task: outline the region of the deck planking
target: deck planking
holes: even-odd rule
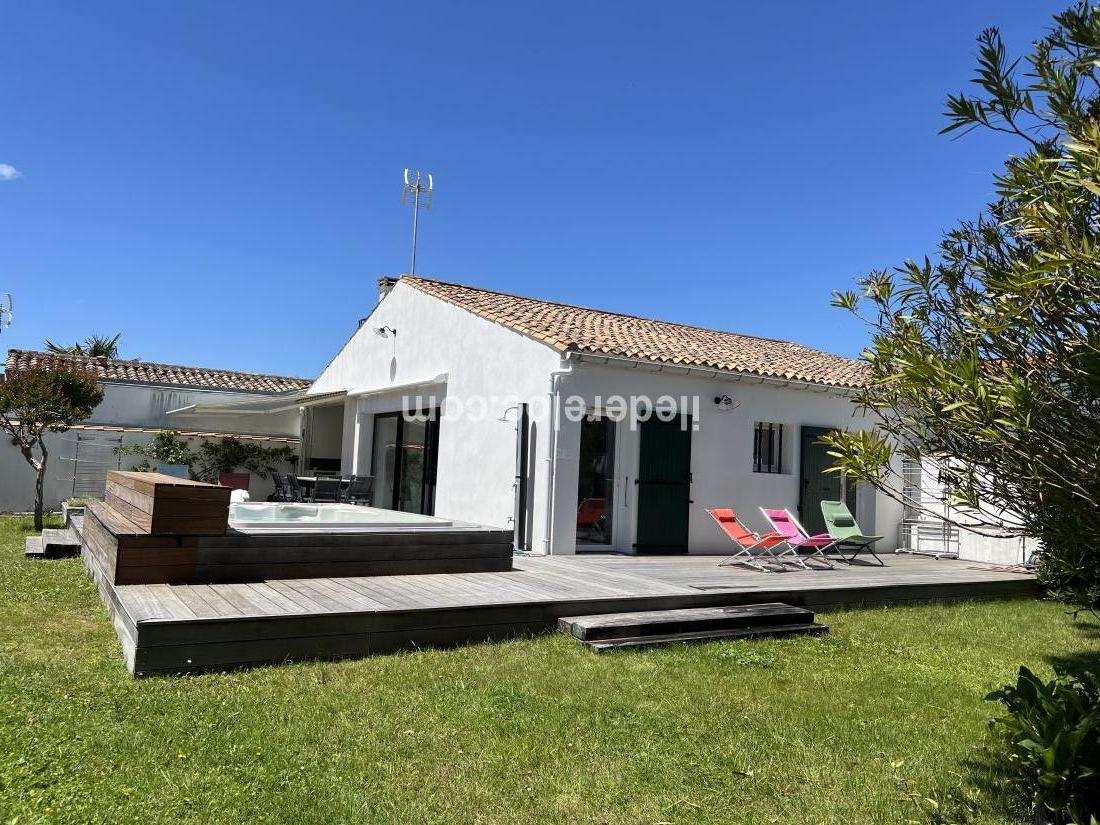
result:
[[[113,609],[128,668],[135,674],[196,671],[314,658],[341,658],[423,646],[443,646],[549,630],[560,617],[623,611],[679,609],[780,601],[815,609],[860,604],[893,604],[917,601],[1033,595],[1035,587],[1032,577],[974,567],[969,562],[887,555],[887,565],[837,565],[836,569],[774,573],[718,566],[718,556],[650,557],[588,555],[515,558],[512,571],[378,576],[343,576],[262,580],[235,583],[114,585],[97,575],[104,601]],[[86,556],[93,571],[96,558]]]

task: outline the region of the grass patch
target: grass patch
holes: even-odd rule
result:
[[[847,823],[933,821],[940,814],[981,824],[1012,821],[1011,802],[996,794],[1003,783],[985,767],[986,719],[997,710],[981,700],[985,692],[1011,679],[1021,661],[1041,668],[1054,659],[1098,659],[1100,640],[1072,622],[1056,604],[1025,600],[835,612],[823,618],[835,631],[827,637],[731,642],[594,656],[561,635],[445,651],[424,651],[345,662],[297,664],[225,674],[133,680],[125,673],[115,635],[79,560],[27,561],[20,555],[30,519],[0,518],[0,822],[287,822]]]

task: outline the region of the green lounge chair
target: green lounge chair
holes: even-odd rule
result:
[[[837,540],[835,547],[845,561],[851,563],[861,550],[865,549],[873,555],[880,565],[885,566],[883,561],[874,551],[872,545],[884,537],[863,535],[857,522],[844,502],[823,500],[820,504],[828,534]],[[844,557],[844,548],[853,549],[852,556]]]

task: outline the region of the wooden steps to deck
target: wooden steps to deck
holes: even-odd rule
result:
[[[29,558],[40,558],[44,559],[68,557],[79,555],[81,550],[81,539],[78,533],[73,528],[45,528],[40,536],[28,536],[25,543],[25,556]]]
[[[615,649],[647,647],[676,643],[701,642],[720,639],[817,634],[829,632],[827,626],[816,623],[813,611],[783,603],[774,602],[763,604],[618,613],[565,617],[559,619],[558,626],[594,652],[602,652]]]

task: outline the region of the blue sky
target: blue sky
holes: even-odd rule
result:
[[[318,372],[374,304],[377,277],[407,271],[410,215],[400,204],[402,167],[421,167],[436,175],[436,204],[423,219],[418,271],[431,277],[687,323],[784,338],[855,356],[866,338],[860,324],[829,305],[830,292],[866,272],[932,252],[943,229],[977,212],[992,195],[991,174],[1011,146],[993,137],[939,138],[945,94],[961,89],[973,72],[976,34],[995,24],[1018,51],[1043,32],[1064,2],[732,2],[440,3],[12,3],[5,5],[0,160],[21,176],[0,170],[0,289],[15,295],[15,324],[0,336],[4,349],[120,332],[124,357],[311,376]]]

